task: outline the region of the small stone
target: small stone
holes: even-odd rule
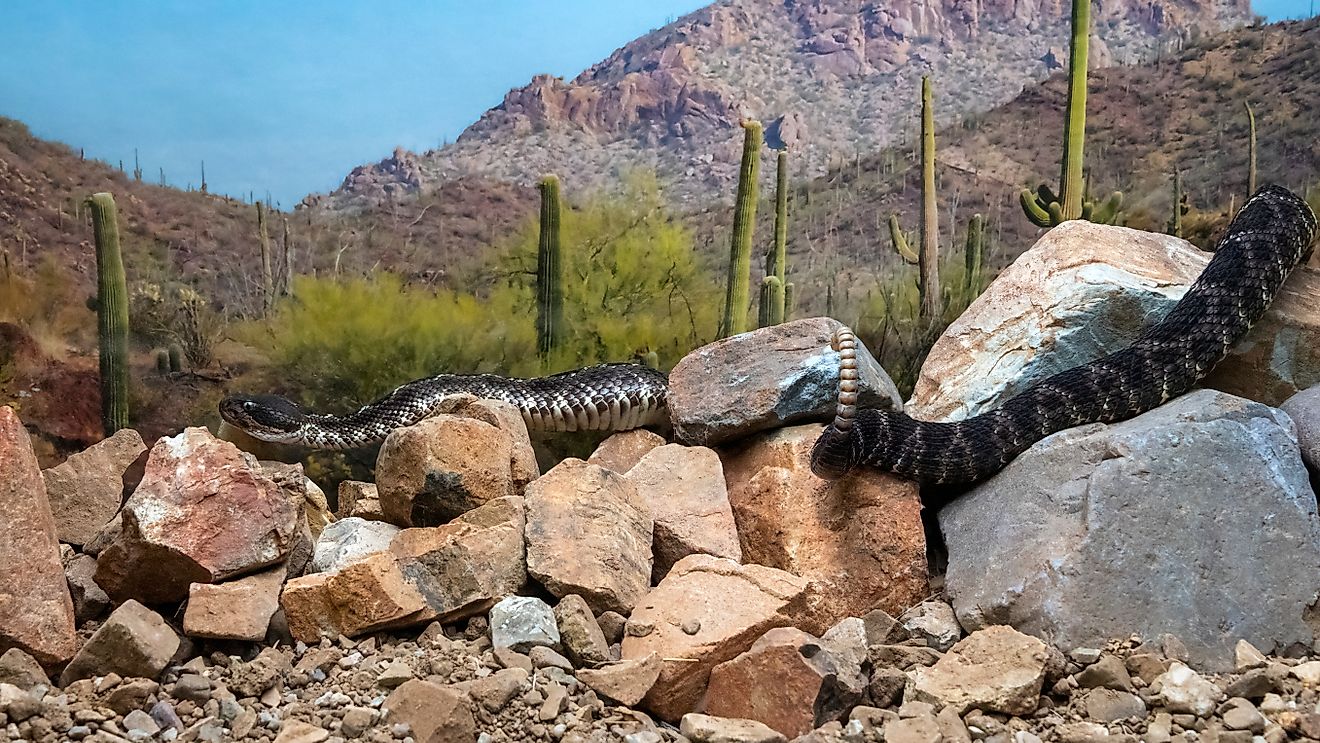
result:
[[[1060,739],[1063,743],[1101,743],[1110,739],[1109,731],[1103,724],[1090,722],[1075,722],[1059,726],[1058,732]]]
[[[130,599],[113,612],[77,653],[61,675],[60,684],[65,686],[76,680],[113,672],[126,676],[154,678],[164,669],[179,647],[180,639],[158,614]]]
[[[626,617],[614,611],[604,611],[597,618],[601,629],[608,643],[612,645],[621,642],[623,638],[625,629],[628,621]]]
[[[1126,666],[1121,659],[1113,655],[1105,655],[1096,662],[1090,665],[1077,675],[1076,679],[1079,687],[1088,689],[1101,688],[1131,692],[1133,688]]]
[[[1046,662],[1049,654],[1041,641],[1006,626],[996,625],[977,631],[955,644],[947,654],[931,667],[914,670],[906,690],[906,698],[932,702],[938,706],[953,706],[961,714],[972,708],[1009,714],[1028,714],[1035,711],[1044,679]]]
[[[1148,653],[1134,653],[1126,658],[1125,665],[1131,675],[1141,679],[1148,685],[1152,684],[1156,678],[1169,670],[1170,662],[1156,655]]]
[[[1190,713],[1202,718],[1210,715],[1223,697],[1223,692],[1214,684],[1180,662],[1173,662],[1169,670],[1157,678],[1155,682],[1161,685],[1161,698],[1164,706],[1172,712]]]
[[[1232,681],[1225,689],[1225,693],[1232,697],[1239,697],[1247,699],[1261,699],[1267,694],[1278,690],[1277,681],[1264,669],[1257,669],[1248,671]]]
[[[552,649],[544,646],[535,646],[529,650],[529,658],[535,668],[555,667],[572,674],[574,667],[569,660]]]
[[[123,727],[130,735],[135,732],[140,733],[148,737],[154,736],[160,732],[161,727],[152,716],[137,708],[123,717]]]
[[[453,684],[454,688],[466,691],[473,701],[492,714],[498,713],[517,695],[529,678],[529,672],[520,668],[506,668],[485,677]],[[535,701],[528,701],[529,706],[538,705],[544,700],[538,697]]]
[[[552,721],[565,710],[567,702],[567,689],[561,685],[553,684],[547,691],[545,700],[538,711],[537,716],[540,721],[545,722]]]
[[[283,565],[272,569],[243,578],[217,584],[195,583],[190,586],[188,603],[184,616],[184,633],[192,637],[258,642],[265,638],[273,615],[280,605],[279,600],[286,572]]]
[[[11,684],[25,691],[30,690],[39,685],[48,685],[50,680],[38,662],[29,654],[18,648],[10,648],[0,655],[0,683],[6,683]]]
[[[295,721],[290,721],[282,725],[279,733],[275,739],[275,743],[320,743],[328,739],[329,732],[317,726]]]
[[[1267,661],[1265,657],[1256,647],[1246,640],[1239,640],[1235,646],[1235,668],[1238,673],[1242,673],[1248,670],[1263,667]]]
[[[410,665],[402,660],[396,660],[386,665],[376,679],[376,684],[384,688],[393,689],[415,677]]]
[[[350,707],[345,710],[341,720],[339,733],[346,738],[351,739],[357,738],[367,731],[375,721],[376,717],[375,711],[369,708],[361,707]]]
[[[256,658],[249,662],[231,666],[230,673],[229,688],[237,695],[243,697],[255,697],[275,689],[276,685],[291,671],[291,665],[287,656],[275,648],[266,648],[260,652]]]
[[[552,608],[536,597],[510,596],[497,603],[490,611],[490,628],[494,647],[506,647],[523,653],[535,646],[553,646],[560,643],[561,639]]]
[[[406,730],[419,743],[469,743],[476,738],[476,727],[468,696],[459,690],[417,679],[406,682],[393,691],[383,704],[385,721],[399,730]]]
[[[592,669],[580,669],[576,675],[579,681],[598,693],[626,706],[637,705],[653,687],[660,674],[661,664],[659,657],[653,653],[645,657],[608,664]]]
[[[397,526],[380,521],[369,521],[356,516],[341,519],[326,526],[317,539],[310,569],[314,572],[336,571],[351,563],[390,548],[390,543],[400,530]]]
[[[1102,650],[1095,648],[1079,647],[1073,649],[1068,652],[1068,657],[1081,666],[1087,666],[1098,661],[1102,654]]]
[[[97,563],[94,557],[84,554],[76,554],[65,565],[65,573],[74,607],[75,616],[80,624],[88,620],[100,617],[111,605],[109,597],[95,581],[94,577],[97,569]]]
[[[1094,688],[1086,694],[1084,703],[1087,717],[1093,721],[1101,723],[1108,723],[1135,717],[1145,717],[1146,707],[1140,698],[1132,693],[1105,688]]]
[[[181,733],[185,729],[184,725],[173,705],[166,701],[159,701],[151,709],[149,713],[152,718],[161,729],[172,729]]]
[[[192,701],[200,704],[212,699],[212,686],[209,680],[199,675],[187,674],[180,677],[170,690],[170,695],[177,699]]]
[[[898,621],[912,636],[925,640],[927,645],[941,652],[945,652],[961,638],[962,631],[951,606],[941,601],[927,601],[909,609],[900,616]]]
[[[884,738],[887,743],[941,743],[943,735],[936,720],[930,716],[925,716],[906,719],[901,719],[884,726]]]
[[[506,647],[494,647],[493,654],[497,662],[504,668],[516,668],[521,669],[530,674],[534,669],[531,659],[528,656]]]
[[[1222,718],[1224,725],[1231,730],[1241,730],[1250,732],[1258,735],[1264,732],[1266,725],[1266,719],[1251,703],[1243,699],[1223,713]]]
[[[1320,685],[1320,661],[1309,661],[1291,667],[1290,674],[1301,681],[1305,684],[1313,686]]]
[[[723,718],[694,713],[683,714],[680,725],[681,734],[694,743],[786,743],[787,738],[764,724],[753,720]]]
[[[561,599],[554,609],[555,618],[566,654],[575,665],[582,667],[603,663],[609,660],[609,644],[599,623],[582,597],[575,594],[571,594]]]
[[[877,668],[872,673],[867,692],[871,699],[872,704],[881,708],[893,706],[901,697],[908,680],[908,673],[896,668]]]

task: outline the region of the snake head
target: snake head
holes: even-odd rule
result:
[[[222,419],[260,440],[279,442],[287,441],[301,429],[306,420],[306,413],[299,405],[283,397],[275,395],[233,395],[225,398],[219,403],[218,409]]]

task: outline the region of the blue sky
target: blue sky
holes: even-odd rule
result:
[[[706,3],[700,0],[434,0],[430,2],[327,0],[294,3],[263,0],[78,1],[0,0],[0,114],[23,120],[39,136],[63,141],[113,163],[122,159],[130,170],[136,146],[146,178],[155,181],[162,166],[171,185],[199,184],[202,160],[212,192],[270,195],[287,208],[309,193],[334,189],[353,166],[383,158],[397,145],[421,151],[451,140],[509,90],[544,72],[571,77],[632,39]],[[1312,0],[1257,0],[1256,10],[1273,19],[1308,15]]]

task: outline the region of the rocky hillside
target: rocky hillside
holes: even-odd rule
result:
[[[328,200],[334,206],[360,208],[423,192],[448,179],[474,174],[525,183],[547,170],[572,175],[573,187],[597,183],[631,166],[655,166],[685,196],[723,192],[736,171],[739,119],[749,115],[767,123],[772,145],[788,145],[800,154],[803,175],[822,174],[831,163],[888,145],[909,119],[910,99],[895,92],[912,90],[919,75],[933,75],[942,94],[942,118],[950,122],[1010,100],[1029,84],[1065,63],[1069,4],[1049,1],[967,3],[962,0],[885,4],[856,0],[722,0],[624,46],[570,82],[544,75],[510,94],[447,147],[419,155],[400,151],[378,164],[357,168]],[[1133,64],[1205,35],[1246,22],[1251,16],[1246,0],[1190,0],[1178,3],[1127,1],[1102,4],[1095,10],[1091,65]]]

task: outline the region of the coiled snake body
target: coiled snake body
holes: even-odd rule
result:
[[[530,432],[618,431],[667,422],[667,380],[662,372],[638,364],[604,364],[533,379],[509,378],[491,374],[473,375],[441,374],[402,385],[375,402],[342,416],[309,413],[285,398],[273,395],[231,396],[219,403],[221,417],[258,439],[319,449],[344,449],[368,446],[382,441],[393,429],[408,426],[433,415],[446,400],[465,393],[482,399],[505,401],[517,408]]]
[[[974,482],[992,475],[1037,441],[1060,430],[1092,422],[1111,423],[1134,417],[1190,390],[1228,353],[1265,311],[1292,269],[1309,254],[1316,230],[1316,216],[1302,199],[1282,188],[1267,185],[1246,202],[1232,222],[1203,273],[1163,320],[1145,330],[1131,346],[1095,361],[1043,379],[994,410],[959,422],[924,422],[897,411],[856,410],[857,390],[855,339],[846,329],[835,336],[842,357],[838,413],[813,446],[812,470],[821,477],[836,479],[858,465],[879,468],[913,480],[939,485]]]

